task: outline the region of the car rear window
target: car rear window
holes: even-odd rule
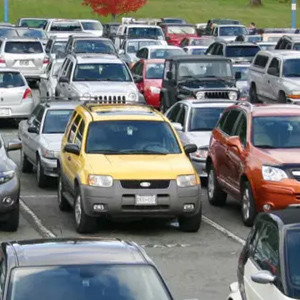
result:
[[[152,51],[151,50],[150,58],[153,59],[165,59],[173,56],[180,55],[184,55],[186,54],[184,50],[180,48],[178,49],[156,49]]]
[[[43,20],[29,19],[24,19],[26,20],[21,20],[20,25],[20,26],[25,27],[38,28],[42,28],[43,30],[46,26],[48,22],[47,20]]]
[[[5,45],[5,47],[4,52],[14,54],[28,54],[39,53],[43,53],[43,48],[41,43],[39,42],[27,42],[23,41],[21,42],[7,42]]]
[[[294,43],[293,49],[299,51],[300,49],[300,43],[296,43],[295,45]]]
[[[102,30],[102,25],[98,22],[92,22],[82,21],[81,23],[84,30]]]
[[[93,53],[112,54],[116,54],[115,48],[110,40],[89,40],[85,39],[83,40],[79,40],[75,42],[74,48],[74,52],[77,53]]]
[[[40,30],[28,29],[18,29],[18,35],[21,37],[26,37],[42,39],[47,39],[47,36],[44,31]]]
[[[194,49],[191,51],[191,55],[205,55],[207,49]]]
[[[17,37],[18,37],[17,31],[15,29],[7,28],[0,28],[0,37],[12,38]]]
[[[128,36],[132,38],[153,38],[164,39],[163,33],[161,29],[161,28],[143,27],[133,27],[128,29]]]
[[[6,88],[21,87],[25,85],[25,83],[22,77],[19,72],[0,72],[0,88]]]
[[[74,23],[60,22],[62,23],[53,22],[51,26],[50,31],[54,31],[69,32],[78,31],[82,31],[81,25],[78,23]]]
[[[51,50],[51,53],[56,53],[60,51],[63,52],[65,51],[65,48],[67,44],[67,41],[56,41],[53,46]]]
[[[196,39],[192,40],[191,45],[192,46],[208,46],[214,42],[216,40],[208,38],[204,38],[202,39]]]
[[[57,110],[52,109],[47,111],[44,123],[43,129],[43,133],[48,134],[60,134],[64,133],[66,127],[73,110],[69,109],[61,110],[63,109]]]
[[[226,47],[226,57],[254,57],[259,50],[260,52],[260,48],[257,46],[230,46]]]

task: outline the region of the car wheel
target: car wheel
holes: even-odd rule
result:
[[[10,232],[14,232],[17,231],[19,224],[19,206],[18,204],[17,208],[12,211],[8,214],[8,219],[3,225],[3,230]]]
[[[278,98],[279,103],[287,103],[287,101],[285,93],[281,91],[279,94],[279,100]]]
[[[43,166],[42,166],[40,158],[38,156],[37,160],[36,175],[38,186],[42,188],[47,186],[47,182],[48,176],[45,175],[44,172]]]
[[[32,172],[33,166],[29,161],[26,155],[23,150],[22,148],[21,150],[21,171],[24,173],[28,173]]]
[[[214,166],[210,166],[208,172],[208,180],[207,189],[208,199],[210,204],[216,206],[221,206],[225,205],[227,197],[227,193],[224,192],[220,186],[217,180],[214,168],[212,167]]]
[[[191,217],[184,216],[180,216],[178,219],[179,225],[180,230],[184,232],[198,232],[199,229],[201,224],[202,218],[202,211],[200,208],[200,211],[195,215]]]
[[[57,195],[58,201],[58,205],[60,210],[63,211],[70,211],[71,207],[69,203],[65,197],[63,196],[64,188],[62,179],[61,174],[59,174],[58,183],[58,197]]]
[[[257,94],[255,85],[252,84],[250,88],[249,94],[250,102],[254,104],[257,103],[259,103],[259,100]]]
[[[254,200],[252,190],[249,182],[247,180],[243,185],[242,193],[241,206],[241,212],[243,221],[246,226],[252,226],[254,222],[256,216],[256,212]]]
[[[79,188],[77,190],[75,201],[74,209],[74,213],[76,225],[76,229],[78,233],[89,233],[94,231],[96,227],[96,218],[91,217],[87,215],[84,211],[82,203],[82,199],[81,194]]]

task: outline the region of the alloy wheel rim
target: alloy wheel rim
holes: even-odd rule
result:
[[[215,190],[214,177],[214,171],[212,170],[210,170],[208,180],[208,193],[210,198],[213,198],[214,190]]]
[[[76,199],[75,210],[75,216],[76,224],[79,225],[80,223],[82,211],[81,208],[81,198],[79,194]]]
[[[242,204],[243,214],[244,220],[248,220],[250,215],[250,200],[248,187],[247,189],[246,187],[244,191]]]

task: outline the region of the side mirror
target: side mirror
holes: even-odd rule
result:
[[[58,81],[60,83],[69,83],[69,81],[67,77],[60,77]]]
[[[263,270],[262,270],[251,276],[251,280],[256,283],[261,284],[271,284],[275,282],[276,276],[272,275],[269,271]]]
[[[29,126],[28,128],[28,132],[31,133],[39,134],[39,131],[37,127],[35,126]]]
[[[171,71],[168,71],[166,75],[167,79],[172,80],[173,79],[173,75]]]
[[[176,122],[172,123],[172,124],[176,131],[182,131],[183,130],[183,126],[179,123]]]
[[[20,150],[22,147],[22,142],[20,140],[16,139],[17,140],[12,140],[8,142],[6,149],[8,152],[11,151]]]
[[[242,151],[242,147],[240,139],[238,136],[231,136],[233,137],[229,137],[227,141],[227,146],[229,147],[236,148],[240,154]]]
[[[241,71],[240,73],[239,71],[235,73],[235,80],[237,81],[241,79],[242,77]]]
[[[184,150],[186,154],[187,155],[188,155],[197,151],[197,146],[194,144],[188,144],[184,146]]]
[[[49,77],[45,74],[41,74],[40,76],[40,80],[41,79],[47,80],[48,78]]]
[[[64,152],[75,154],[75,155],[79,155],[80,154],[80,150],[78,146],[79,145],[69,143],[67,144],[66,144],[64,148]]]

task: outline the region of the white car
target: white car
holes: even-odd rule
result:
[[[220,38],[227,41],[235,41],[236,37],[242,35],[247,35],[249,34],[247,28],[243,25],[235,25],[230,24],[226,25],[218,25],[213,28],[213,30],[212,35],[216,38]]]
[[[173,56],[177,56],[186,55],[185,51],[181,48],[176,46],[169,46],[154,45],[150,46],[147,46],[143,48],[140,49],[136,54],[137,58],[146,60],[149,59],[165,59]]]
[[[101,37],[103,36],[103,27],[100,21],[91,19],[80,19],[78,20],[81,24],[83,29],[83,32],[91,34],[96,36]]]
[[[26,80],[22,74],[18,71],[14,69],[2,68],[4,69],[0,69],[0,119],[4,118],[19,119],[23,119],[28,118],[31,114],[33,110],[34,106],[34,102],[31,91]]]
[[[205,55],[206,51],[208,48],[208,46],[187,46],[182,49],[187,53],[185,54],[192,55]]]
[[[49,37],[50,36],[54,36],[62,38],[66,38],[70,35],[78,33],[83,32],[83,28],[80,22],[75,20],[61,19],[49,19],[49,20],[46,26],[45,30]]]

